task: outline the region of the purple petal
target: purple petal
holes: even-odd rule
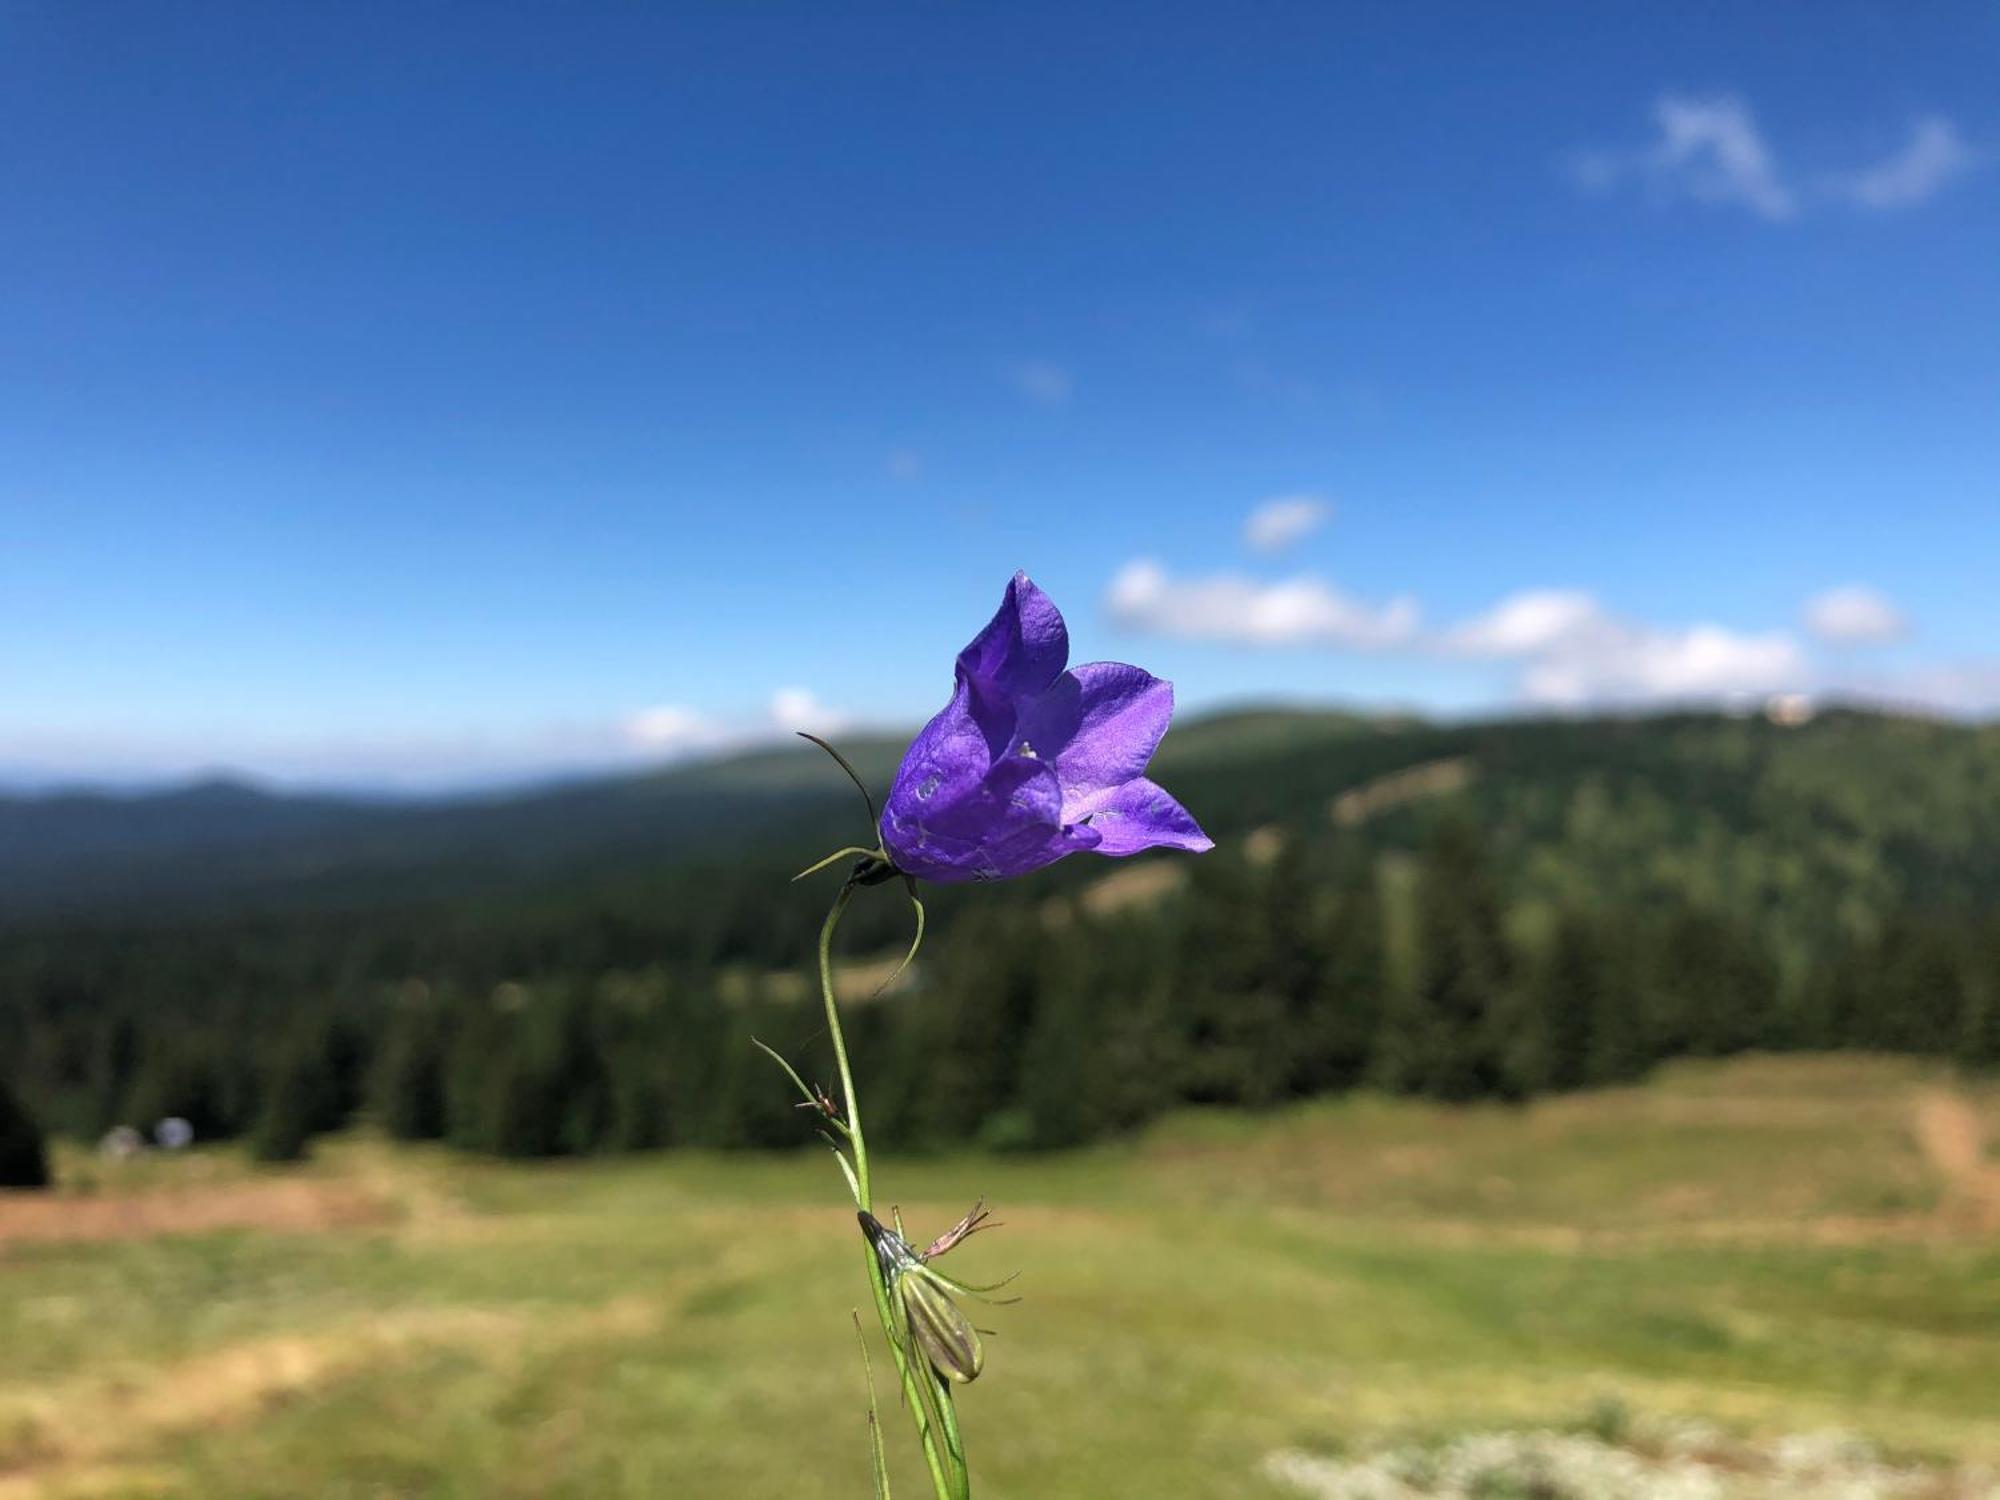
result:
[[[1024,826],[989,846],[986,852],[986,866],[972,878],[1014,878],[1040,869],[1070,854],[1096,849],[1101,842],[1101,835],[1088,825]]]
[[[962,679],[949,702],[917,735],[903,757],[885,805],[883,828],[887,832],[891,813],[903,821],[931,817],[937,810],[956,804],[972,793],[992,768],[993,758],[983,731],[971,714],[972,688]]]
[[[957,657],[958,681],[972,684],[971,711],[985,733],[993,755],[1001,754],[1012,736],[1014,710],[1020,701],[1046,690],[1062,672],[1068,658],[1068,638],[1063,618],[1053,602],[1020,571],[1015,574],[994,617]]]
[[[1102,836],[1095,852],[1109,856],[1125,856],[1160,846],[1201,853],[1213,847],[1213,842],[1184,808],[1158,784],[1141,777],[1093,797],[1077,816],[1088,816],[1088,825]]]
[[[986,762],[983,739],[960,707],[963,691],[918,739],[899,773],[880,825],[886,849],[903,872],[939,882],[1005,878],[1037,867],[1065,853],[1042,853],[1060,834],[1061,790],[1052,766],[1025,756],[1008,757],[997,763]],[[924,742],[948,715],[952,718],[928,744]],[[969,774],[976,755],[980,774]]]
[[[1168,727],[1174,707],[1171,683],[1123,663],[1088,663],[1058,678],[1049,690],[1022,706],[1015,721],[1013,751],[1031,753],[1054,763],[1063,791],[1063,820],[1072,823],[1089,810],[1090,799],[1141,776]]]

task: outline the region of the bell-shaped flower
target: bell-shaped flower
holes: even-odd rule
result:
[[[1160,846],[1202,852],[1214,846],[1190,813],[1143,773],[1172,718],[1172,685],[1134,666],[1100,661],[1067,670],[1068,635],[1060,611],[1023,573],[1016,573],[994,618],[957,657],[954,697],[911,743],[893,784],[879,825],[883,847],[904,874],[940,883],[1001,879],[1026,874],[1077,851],[1123,856]]]

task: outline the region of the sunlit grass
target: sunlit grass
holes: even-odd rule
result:
[[[884,1163],[883,1191],[926,1238],[984,1193],[1007,1226],[957,1252],[961,1273],[985,1280],[1021,1268],[1022,1305],[992,1311],[987,1372],[962,1398],[980,1494],[987,1497],[1283,1496],[1259,1466],[1280,1448],[1321,1452],[1480,1427],[1573,1422],[1608,1394],[1643,1412],[1707,1417],[1752,1435],[1841,1427],[1902,1451],[1999,1460],[2000,1248],[1926,1156],[1913,1122],[1917,1101],[1939,1081],[1906,1062],[1780,1058],[1682,1067],[1647,1088],[1508,1109],[1452,1112],[1365,1097],[1266,1116],[1180,1115],[1139,1141],[1055,1158],[958,1158]],[[858,1230],[825,1157],[678,1156],[534,1165],[484,1163],[354,1139],[327,1147],[311,1179],[376,1195],[379,1222],[306,1235],[260,1230],[0,1248],[0,1495],[300,1496],[853,1497],[869,1493],[860,1371],[846,1310],[860,1297]],[[153,1162],[143,1190],[176,1191],[173,1162]],[[243,1168],[188,1163],[188,1175],[229,1180]]]

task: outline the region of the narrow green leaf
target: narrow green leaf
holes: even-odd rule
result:
[[[877,1500],[892,1500],[882,1431],[872,1370],[872,1361],[858,1311],[854,1309],[851,1313],[861,1349],[868,1395],[868,1415],[871,1449],[871,1459]]]
[[[916,928],[911,945],[894,971],[872,992],[873,996],[879,996],[890,988],[904,973],[916,957],[925,936],[926,916],[924,905],[917,895],[914,879],[907,879],[910,902],[915,912]]]
[[[792,877],[792,881],[796,883],[841,860],[850,857],[864,857],[874,854],[874,850],[854,845],[838,850],[813,864]]]

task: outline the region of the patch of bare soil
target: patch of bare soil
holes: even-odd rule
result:
[[[510,1308],[420,1309],[372,1319],[364,1326],[270,1336],[238,1343],[161,1368],[140,1385],[79,1383],[29,1404],[27,1433],[12,1464],[0,1458],[0,1500],[30,1500],[89,1492],[94,1488],[143,1489],[143,1472],[129,1467],[129,1459],[166,1437],[248,1421],[280,1402],[300,1398],[369,1369],[439,1348],[474,1350],[495,1363],[598,1338],[639,1338],[656,1333],[668,1309],[654,1298],[630,1296],[566,1318],[558,1326]]]
[[[1082,894],[1081,903],[1091,914],[1100,916],[1149,905],[1163,898],[1178,888],[1184,879],[1182,867],[1164,861],[1154,860],[1131,865],[1099,878]]]
[[[1381,776],[1339,794],[1330,806],[1333,820],[1342,827],[1358,826],[1376,816],[1412,802],[1449,795],[1467,787],[1477,775],[1477,765],[1466,757],[1453,757],[1426,762]]]
[[[356,1183],[300,1178],[229,1182],[192,1189],[165,1189],[100,1195],[0,1192],[0,1256],[12,1245],[108,1241],[250,1228],[292,1233],[312,1233],[379,1222],[391,1215],[391,1203]]]
[[[1945,1181],[1947,1192],[1942,1212],[1984,1231],[2000,1229],[2000,1163],[1987,1159],[1985,1125],[1979,1113],[1964,1097],[1936,1088],[1920,1096],[1915,1117],[1915,1133],[1926,1160]]]

